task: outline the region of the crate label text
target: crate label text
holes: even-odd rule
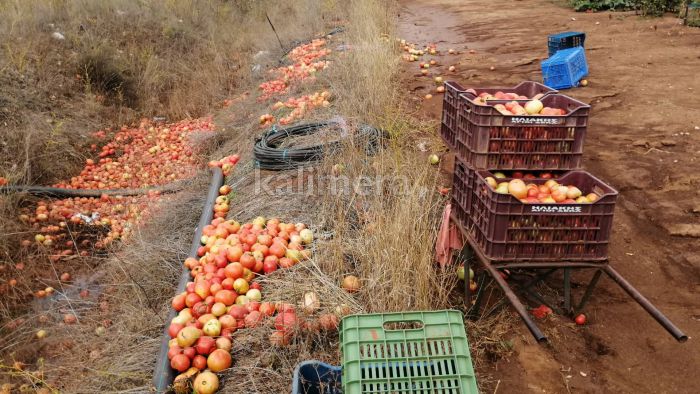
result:
[[[581,206],[576,206],[554,205],[535,205],[531,206],[531,213],[582,213]]]
[[[511,117],[511,122],[515,124],[533,124],[556,125],[562,123],[562,119],[553,118],[531,117]]]

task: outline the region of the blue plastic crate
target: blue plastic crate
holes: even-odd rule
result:
[[[342,394],[341,367],[334,366],[318,361],[312,360],[299,363],[295,369],[293,380],[292,394]]]
[[[583,47],[584,45],[586,35],[582,32],[576,32],[570,31],[568,32],[564,32],[551,35],[548,36],[548,56],[551,57],[558,51],[564,49],[572,48],[580,46]]]
[[[541,67],[544,85],[554,89],[565,89],[577,86],[579,81],[584,77],[588,75],[588,66],[586,60],[584,47],[573,48],[561,50],[548,59],[541,62]]]

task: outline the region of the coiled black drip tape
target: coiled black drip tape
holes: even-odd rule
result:
[[[261,169],[278,171],[298,168],[319,160],[325,155],[338,149],[348,139],[352,137],[352,141],[366,143],[365,149],[368,155],[375,154],[388,134],[384,131],[368,125],[362,124],[351,130],[341,121],[325,121],[299,125],[283,128],[273,127],[257,140],[254,146],[254,152],[255,166]],[[310,135],[329,128],[338,130],[338,136],[327,142],[312,146],[296,148],[292,147],[286,148],[280,146],[289,138]]]

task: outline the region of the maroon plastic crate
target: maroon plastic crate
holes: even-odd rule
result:
[[[464,93],[465,89],[457,83],[448,81],[444,83],[445,90],[443,98],[443,102],[441,128],[440,133],[447,146],[452,149],[456,149],[456,130],[457,116],[459,104],[459,95]]]
[[[468,90],[458,83],[449,81],[444,84],[445,90],[443,100],[442,119],[440,132],[441,136],[448,146],[453,150],[457,148],[457,143],[456,139],[457,133],[457,120],[460,103],[461,98],[459,96]],[[499,91],[506,93],[514,93],[531,98],[538,94],[545,94],[556,93],[557,91],[537,82],[531,81],[525,81],[513,87],[503,88],[476,88],[477,95],[484,92],[494,94]],[[489,105],[493,105],[506,102],[501,100],[489,100]],[[521,102],[528,100],[514,100]]]
[[[457,202],[454,193],[451,198],[451,214],[454,219],[465,228],[467,228],[469,219],[469,215],[461,205]]]
[[[585,195],[592,192],[601,196],[596,202],[587,204],[572,203],[568,204],[530,204],[524,203],[509,194],[498,194],[486,183],[485,178],[492,175],[489,171],[477,170],[475,174],[474,188],[469,211],[469,219],[462,223],[474,247],[478,248],[486,258],[494,262],[535,261],[545,262],[558,261],[602,261],[608,258],[608,246],[611,234],[617,191],[589,173],[581,170],[570,171],[558,178],[560,184],[577,186]],[[527,183],[544,184],[544,179],[527,180]],[[506,178],[497,180],[501,182],[510,180]]]
[[[455,161],[452,189],[452,194],[454,202],[460,206],[467,214],[471,207],[471,200],[473,192],[473,188],[475,175],[475,170],[470,167],[456,158]]]
[[[470,211],[473,205],[472,200],[474,193],[476,175],[476,170],[472,168],[467,164],[462,162],[459,158],[455,158],[452,187],[452,205],[454,209],[459,208],[459,213],[456,217],[459,223],[466,229],[470,229]],[[518,177],[523,179],[526,183],[538,181],[543,184],[548,179],[557,179],[569,172],[561,170],[535,172],[531,171],[524,172],[511,170],[490,170],[491,174],[498,172],[502,173],[507,177],[502,180],[511,180],[517,171],[521,173]],[[501,181],[501,179],[496,180]]]
[[[529,170],[568,170],[580,168],[584,142],[588,121],[590,106],[567,96],[558,94],[549,94],[540,99],[545,107],[559,108],[568,111],[566,115],[551,116],[531,115],[503,115],[490,105],[479,104],[474,101],[476,96],[469,91],[460,95],[463,100],[458,114],[456,147],[457,153],[462,159],[476,169],[486,169],[491,168]]]

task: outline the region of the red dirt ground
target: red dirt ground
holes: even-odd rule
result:
[[[512,334],[515,356],[487,362],[477,369],[484,392],[517,393],[528,392],[575,393],[696,393],[700,384],[700,345],[696,338],[700,333],[700,242],[700,201],[699,184],[700,122],[695,115],[700,108],[699,46],[700,29],[681,26],[675,17],[646,19],[630,13],[579,13],[544,0],[505,1],[455,0],[402,0],[399,16],[399,37],[418,44],[437,43],[439,49],[455,48],[460,54],[435,56],[441,66],[431,68],[431,75],[438,73],[467,87],[513,86],[523,80],[541,81],[539,64],[547,55],[546,35],[569,30],[585,31],[590,86],[563,92],[592,105],[584,158],[584,167],[620,190],[610,253],[610,263],[690,337],[686,343],[678,343],[611,280],[603,277],[585,311],[590,321],[585,327],[577,327],[567,317],[553,317],[539,323],[551,341],[546,345],[537,345],[523,324],[517,324]],[[425,103],[422,98],[433,86],[428,78],[419,76],[417,63],[405,63],[405,78],[409,96],[424,116],[439,122],[442,96],[437,95]],[[448,65],[457,65],[454,73],[447,72]]]

